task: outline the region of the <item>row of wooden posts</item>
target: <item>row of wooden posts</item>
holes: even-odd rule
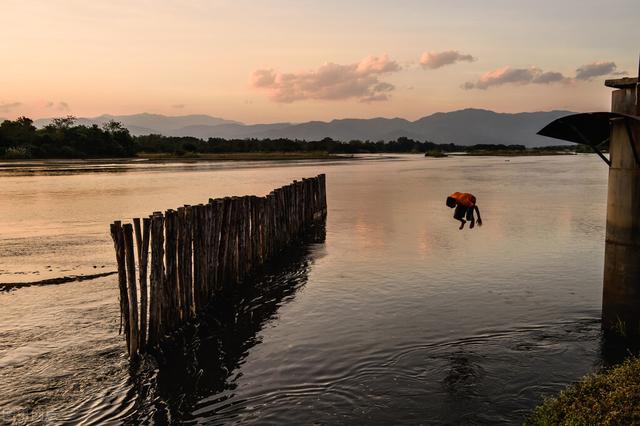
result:
[[[273,191],[265,197],[250,196],[210,199],[208,203],[159,212],[141,220],[137,218],[131,223],[114,222],[110,227],[116,253],[120,294],[121,326],[124,330],[129,356],[133,358],[158,345],[164,337],[191,320],[206,307],[210,300],[222,291],[243,282],[259,268],[292,243],[299,241],[310,228],[325,221],[327,211],[325,174],[297,181]]]

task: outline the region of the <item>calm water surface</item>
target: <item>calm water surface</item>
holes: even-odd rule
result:
[[[427,159],[416,155],[343,162],[147,164],[143,163],[60,163],[0,164],[0,283],[26,282],[67,275],[90,274],[115,270],[113,249],[108,232],[108,223],[225,195],[264,194],[297,178],[327,173],[329,212],[325,240],[293,250],[254,283],[260,289],[245,288],[230,296],[184,335],[178,350],[130,368],[118,329],[118,294],[115,276],[68,284],[20,288],[0,295],[0,422],[97,423],[179,422],[221,424],[398,424],[519,423],[544,395],[556,391],[604,362],[599,335],[607,170],[595,156]],[[454,190],[475,193],[485,224],[479,229],[459,231],[444,200]]]

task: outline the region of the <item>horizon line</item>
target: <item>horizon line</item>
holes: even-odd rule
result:
[[[470,110],[483,111],[499,114],[513,115],[531,113],[544,113],[562,111],[573,113],[592,112],[595,111],[576,111],[560,108],[556,108],[544,110],[509,112],[497,111],[485,108],[467,107],[444,111],[439,111],[426,115],[420,117],[414,120],[408,118],[396,116],[392,117],[378,116],[365,118],[359,117],[351,117],[333,118],[329,120],[286,121],[262,122],[255,122],[251,123],[222,117],[205,113],[197,113],[177,115],[170,115],[146,111],[132,114],[122,114],[104,113],[93,116],[83,116],[75,115],[70,113],[66,114],[38,117],[30,117],[27,115],[16,115],[14,119],[0,116],[1,121],[7,120],[14,121],[21,117],[25,117],[34,121],[41,120],[51,120],[51,119],[71,116],[78,120],[85,119],[89,120],[104,117],[131,117],[147,115],[169,118],[180,118],[200,116],[222,120],[229,122],[220,124],[230,124],[234,123],[247,126],[256,125],[281,124],[287,124],[292,125],[316,122],[321,123],[330,123],[335,121],[352,120],[373,120],[377,119],[394,120],[398,119],[413,122],[439,114],[446,114]]]

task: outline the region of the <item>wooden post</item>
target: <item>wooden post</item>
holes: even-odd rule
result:
[[[126,266],[124,240],[122,230],[121,221],[115,221],[111,226],[111,235],[114,242],[114,246],[116,254],[117,267],[118,271],[118,278],[120,305],[121,314],[120,319],[120,334],[124,328],[124,330],[128,353],[130,349],[129,311]]]
[[[228,266],[226,261],[228,257],[229,243],[228,239],[229,235],[228,231],[229,227],[231,203],[230,198],[228,196],[222,200],[222,210],[220,222],[220,238],[218,256],[218,263],[217,279],[219,284],[219,288],[224,288],[227,284],[227,276]]]
[[[181,321],[186,322],[189,316],[188,314],[187,295],[186,270],[190,268],[191,264],[186,262],[186,243],[187,239],[186,224],[186,207],[184,206],[178,208],[176,217],[177,223],[176,230],[177,238],[177,272],[179,295],[179,312]]]
[[[158,344],[163,334],[162,319],[162,296],[164,276],[164,218],[160,212],[155,212],[151,218],[151,260],[150,283],[149,318],[149,345],[154,346]]]
[[[210,230],[209,213],[206,205],[202,205],[201,210],[202,232],[202,245],[203,249],[202,270],[203,279],[202,286],[202,292],[205,305],[208,304],[210,292],[209,287],[209,263],[208,265],[210,254]]]
[[[259,225],[258,220],[259,198],[253,195],[250,199],[250,214],[251,216],[250,221],[251,243],[251,268],[253,272],[258,266],[259,264]]]
[[[207,301],[210,301],[214,292],[215,280],[215,263],[214,259],[216,255],[215,250],[215,212],[213,203],[210,202],[205,205],[206,229],[206,242],[207,252],[206,256],[207,282],[206,289],[207,287]]]
[[[202,241],[202,205],[193,206],[193,222],[192,227],[193,249],[193,285],[195,309],[196,313],[200,312],[205,303],[203,295],[203,281],[204,277],[203,272],[202,261],[204,253]]]
[[[244,282],[249,272],[250,263],[249,254],[250,217],[249,214],[249,197],[245,196],[240,198],[241,209],[240,224],[239,231],[240,229],[239,246],[239,281]]]
[[[326,218],[327,212],[326,186],[326,175],[324,174],[320,174],[319,177],[320,181],[321,197],[321,208],[323,212],[323,218]]]
[[[133,237],[133,229],[131,224],[124,224],[123,229],[127,275],[128,298],[129,312],[129,323],[130,337],[129,354],[132,359],[137,355],[139,343],[139,333],[138,310],[137,296],[136,279],[136,270]]]
[[[301,213],[302,209],[301,188],[301,182],[297,181],[294,181],[295,195],[295,210],[296,232],[299,234],[304,231],[302,226]]]
[[[147,274],[148,272],[148,260],[150,237],[150,218],[143,218],[142,232],[140,228],[140,218],[134,218],[134,226],[136,238],[138,258],[139,285],[140,295],[140,337],[139,348],[142,353],[146,347],[147,341],[148,298]]]
[[[164,212],[157,212],[142,221],[134,218],[133,225],[115,221],[110,228],[118,265],[121,317],[121,331],[124,326],[128,352],[131,358],[159,344],[165,335],[177,329],[196,315],[221,291],[239,283],[244,283],[258,268],[277,255],[290,244],[300,240],[326,210],[324,174],[313,178],[294,182],[276,189],[264,197],[248,196],[211,200],[206,205],[186,206]],[[136,281],[136,256],[134,252],[134,232],[139,275]]]
[[[221,268],[221,254],[224,250],[222,238],[222,232],[224,220],[224,200],[220,199],[212,200],[215,220],[213,231],[213,255],[212,259],[213,263],[213,269],[212,273],[214,285],[214,290],[218,293],[222,287],[222,282],[220,272]]]
[[[237,284],[238,280],[237,274],[238,272],[237,264],[238,258],[238,224],[239,208],[238,197],[231,197],[231,210],[230,221],[228,229],[229,237],[229,251],[227,261],[227,265],[229,269],[228,284],[233,285]]]
[[[176,212],[168,209],[165,213],[165,256],[166,276],[163,288],[163,306],[166,305],[167,309],[164,311],[163,318],[166,325],[165,333],[171,331],[177,328],[179,315],[179,297],[177,273],[176,234]]]
[[[191,206],[186,206],[185,209],[184,236],[183,240],[184,260],[183,280],[185,303],[185,316],[187,319],[191,319],[195,313],[193,302],[193,260],[192,256],[193,242],[192,230],[193,214],[193,210]]]
[[[276,221],[276,211],[277,203],[275,191],[272,191],[268,196],[268,238],[268,258],[271,259],[275,255],[277,238],[276,233],[277,224]]]
[[[234,217],[235,224],[232,228],[233,230],[235,243],[234,252],[234,278],[233,280],[236,285],[242,281],[242,275],[241,266],[242,261],[241,259],[243,247],[242,248],[243,226],[243,206],[242,197],[234,197],[234,201],[236,206]]]
[[[202,257],[201,234],[200,207],[197,205],[192,207],[192,233],[193,255],[193,286],[194,310],[197,315],[205,301],[202,300],[201,288],[202,276],[201,261]]]

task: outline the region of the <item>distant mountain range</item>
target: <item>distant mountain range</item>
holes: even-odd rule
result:
[[[107,115],[91,118],[79,118],[76,123],[88,125],[96,124],[101,125],[111,120],[118,121],[128,128],[133,135],[160,134],[168,136],[191,136],[205,139],[212,137],[244,139],[251,138],[285,138],[305,140],[318,140],[328,137],[336,140],[347,141],[355,139],[376,141],[381,140],[390,141],[402,136],[422,141],[427,140],[438,143],[453,143],[461,145],[486,144],[521,144],[529,147],[538,146],[559,145],[560,141],[536,135],[536,132],[550,122],[573,112],[557,110],[545,112],[501,113],[480,109],[465,109],[444,113],[436,113],[414,121],[397,118],[347,119],[337,119],[329,122],[313,121],[302,123],[280,123],[247,125],[239,122],[203,115],[167,116],[147,113],[121,116]],[[41,127],[51,122],[51,118],[35,120],[36,127]]]
[[[89,126],[95,124],[100,126],[112,120],[119,122],[128,129],[134,135],[158,134],[167,135],[179,134],[180,129],[196,125],[201,126],[213,127],[224,124],[243,124],[234,121],[203,115],[169,116],[157,114],[142,113],[131,115],[109,115],[107,114],[91,118],[76,118],[76,124],[85,125]],[[35,127],[44,127],[52,122],[53,118],[34,120]]]

